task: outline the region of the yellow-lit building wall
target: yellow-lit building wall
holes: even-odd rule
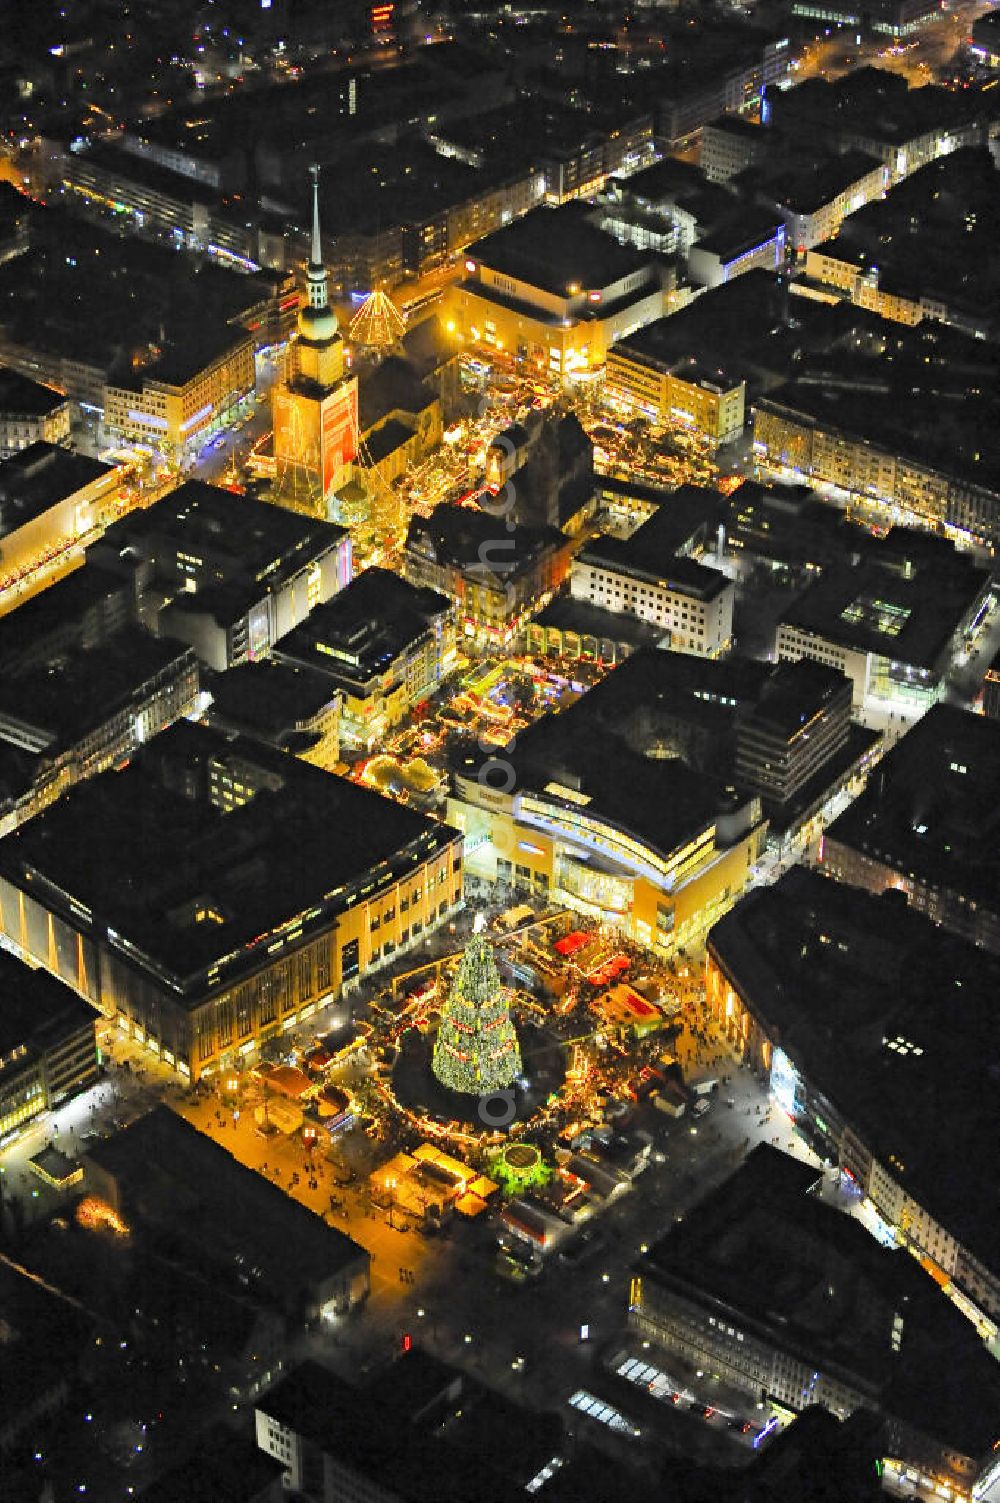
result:
[[[155,366],[133,387],[107,386],[105,393],[105,422],[108,428],[130,441],[148,443],[167,452],[179,450],[195,442],[240,400],[252,394],[255,388],[255,361],[253,337],[247,333],[221,355],[210,361],[182,384],[169,383],[157,378]]]
[[[385,960],[418,944],[456,905],[462,897],[463,879],[460,842],[443,846],[405,878],[369,895],[363,889],[357,901],[338,917],[333,931],[319,937],[310,948],[316,951],[309,969],[312,987],[302,986],[306,968],[299,969],[299,952],[289,945],[285,954],[277,952],[271,970],[286,966],[291,984],[278,986],[278,994],[287,1001],[267,1023],[260,1023],[257,1009],[252,1009],[246,1034],[239,1036],[239,986],[228,990],[201,1008],[201,1026],[192,1031],[198,1045],[192,1050],[191,1071],[193,1078],[229,1064],[235,1055],[251,1053],[262,1039],[306,1021],[325,1002]],[[345,973],[342,958],[357,944],[357,972]],[[224,1020],[232,1016],[236,1021],[231,1031]]]
[[[745,382],[719,389],[665,370],[658,370],[625,350],[616,348],[609,351],[607,363],[607,386],[612,395],[633,403],[651,414],[658,422],[681,421],[715,444],[728,441],[742,432],[745,422]]]
[[[124,482],[124,471],[117,466],[86,486],[59,500],[42,512],[14,528],[0,539],[0,574],[5,576],[26,572],[39,564],[56,549],[84,539],[98,528],[113,520],[120,491]]]
[[[665,310],[665,293],[658,287],[642,300],[607,318],[597,315],[565,321],[563,300],[550,299],[560,310],[547,311],[543,294],[526,287],[522,296],[540,309],[535,316],[524,307],[515,309],[476,293],[475,284],[465,283],[452,286],[445,295],[444,321],[447,331],[466,344],[522,356],[539,369],[569,373],[604,366],[614,340],[662,316]]]
[[[602,910],[560,887],[560,838],[515,818],[511,794],[478,791],[476,797],[490,800],[490,809],[458,796],[448,799],[447,822],[464,833],[465,869],[471,875],[488,881],[505,880],[604,919],[638,942],[667,952],[684,946],[727,912],[744,890],[763,843],[765,825],[757,825],[732,847],[717,849],[712,826],[686,849],[674,853],[666,864],[671,886],[656,882],[638,870],[629,876],[623,866],[623,879],[630,890],[630,906],[622,911]],[[649,864],[663,864],[663,857],[649,851]]]

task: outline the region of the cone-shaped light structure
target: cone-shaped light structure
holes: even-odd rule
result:
[[[508,996],[502,984],[491,947],[482,934],[474,934],[463,955],[443,1009],[432,1061],[433,1073],[444,1085],[455,1091],[481,1094],[510,1087],[521,1073],[520,1051],[517,1036],[510,1016]]]

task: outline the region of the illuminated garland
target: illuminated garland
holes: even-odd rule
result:
[[[520,1051],[516,1033],[510,1017],[508,997],[502,985],[491,948],[481,934],[473,936],[463,956],[442,1013],[432,1064],[434,1074],[447,1088],[464,1093],[484,1093],[510,1087],[521,1073]]]

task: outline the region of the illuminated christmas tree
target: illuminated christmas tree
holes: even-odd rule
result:
[[[442,1013],[432,1061],[433,1073],[444,1085],[458,1092],[483,1094],[511,1086],[521,1073],[520,1051],[516,1033],[510,1017],[508,997],[502,985],[491,947],[482,934],[473,935],[464,953]]]

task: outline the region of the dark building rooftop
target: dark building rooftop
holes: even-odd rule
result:
[[[310,1439],[332,1458],[378,1481],[406,1503],[465,1503],[475,1495],[496,1503],[514,1503],[526,1484],[557,1451],[563,1440],[562,1422],[556,1415],[533,1413],[474,1383],[464,1374],[415,1347],[359,1389],[312,1363],[302,1364],[258,1402],[258,1410]]]
[[[581,214],[579,205],[569,204],[559,208],[539,208],[468,247],[469,259],[486,264],[490,269],[560,297],[570,296],[571,285],[583,291],[600,290],[648,268],[650,257],[620,244],[610,235],[594,226]]]
[[[30,967],[0,949],[0,1061],[15,1048],[25,1046],[29,1055],[36,1057],[64,1035],[84,1027],[95,1020],[94,1010],[65,984],[44,970]]]
[[[831,566],[818,581],[781,613],[780,621],[863,652],[877,653],[898,662],[940,671],[942,658],[959,626],[990,584],[990,573],[956,551],[913,560],[909,568],[899,569],[891,565],[892,547],[872,550],[861,564],[844,563]]]
[[[649,1253],[643,1265],[649,1279],[662,1279],[688,1297],[704,1302],[810,1366],[844,1374],[869,1394],[871,1406],[976,1459],[988,1453],[995,1438],[995,1417],[1000,1395],[1000,1371],[974,1329],[904,1250],[884,1248],[857,1220],[833,1208],[811,1193],[818,1171],[767,1145],[759,1145],[735,1174],[696,1205]]]
[[[454,836],[448,828],[363,787],[278,752],[182,721],[157,737],[125,771],[107,773],[79,787],[1,843],[0,867],[44,882],[55,906],[71,900],[126,940],[133,961],[174,977],[179,991],[189,984],[196,999],[204,991],[206,968],[219,965],[218,983],[254,958],[273,932],[308,911],[349,906],[360,883],[383,880]],[[207,792],[184,793],[199,776],[207,785],[209,765],[234,760],[253,769],[261,790],[243,805],[223,814],[209,802]]]
[[[271,657],[235,666],[211,681],[212,704],[209,711],[209,723],[223,729],[259,737],[269,743],[293,751],[298,750],[298,738],[305,733],[300,729],[331,703],[336,690],[327,677],[308,668],[277,661]]]
[[[41,667],[0,675],[0,744],[49,755],[77,742],[121,710],[128,708],[139,691],[169,670],[176,675],[195,663],[192,649],[169,638],[156,638],[136,626],[128,626],[98,649],[75,651]]]
[[[512,575],[532,566],[545,549],[564,547],[567,538],[555,527],[519,525],[508,531],[509,524],[487,510],[442,503],[435,507],[429,517],[414,516],[410,521],[406,543],[406,550],[432,562],[461,569],[476,567],[482,572],[485,557],[492,573],[498,576]]]
[[[7,368],[0,368],[0,413],[21,417],[38,418],[50,414],[66,403],[67,399],[64,394]]]
[[[113,1136],[90,1145],[85,1157],[118,1184],[124,1217],[149,1229],[168,1229],[181,1253],[181,1265],[197,1268],[199,1263],[232,1269],[234,1283],[253,1296],[290,1308],[309,1303],[313,1291],[339,1272],[367,1264],[369,1256],[365,1249],[238,1160],[166,1106],[159,1106]]]
[[[176,581],[178,554],[198,556],[202,569],[210,559],[214,579],[224,581],[253,579],[271,591],[320,552],[337,544],[346,536],[346,529],[198,481],[187,481],[148,508],[133,513],[114,524],[88,552],[88,558],[114,568],[118,559],[133,557],[151,561],[158,578]]]
[[[46,663],[50,656],[59,656],[73,645],[88,645],[99,641],[122,624],[127,617],[131,599],[131,587],[119,576],[94,564],[89,564],[74,571],[0,618],[0,674],[20,672],[29,664]]]
[[[588,542],[579,554],[580,561],[646,579],[704,600],[714,599],[730,585],[727,575],[684,555],[694,535],[708,541],[715,518],[721,515],[721,498],[712,490],[686,486],[676,509],[672,503],[659,508],[626,540],[602,535]]]
[[[829,839],[875,856],[933,886],[963,894],[967,900],[997,910],[1000,898],[1000,723],[946,704],[935,705],[889,752],[863,794],[827,829]]]
[[[724,262],[730,262],[742,255],[763,245],[774,238],[784,227],[783,221],[776,215],[764,210],[744,209],[714,227],[697,241],[695,249],[717,255]]]
[[[415,646],[424,635],[451,612],[452,600],[432,589],[414,586],[397,574],[378,567],[364,570],[331,600],[315,608],[307,622],[283,637],[275,650],[279,660],[309,665],[322,675],[329,686],[331,680],[354,695],[369,692],[402,653]]]
[[[43,441],[37,441],[0,464],[0,537],[42,514],[52,506],[104,477],[113,475],[116,467]]]
[[[434,401],[435,394],[424,381],[410,360],[391,354],[373,371],[361,377],[359,383],[359,426],[362,433],[366,433],[396,411],[414,415],[419,414]]]
[[[282,1463],[264,1453],[253,1441],[234,1434],[222,1425],[199,1437],[195,1451],[187,1459],[172,1467],[152,1485],[142,1490],[139,1503],[259,1503],[272,1496],[271,1489],[278,1486],[284,1467]]]
[[[709,950],[737,985],[768,1035],[777,1037],[801,1077],[838,1112],[911,1195],[994,1270],[1000,1245],[1000,1197],[991,1166],[1000,1150],[1000,1118],[994,1077],[1000,1027],[993,1001],[1000,986],[1000,958],[945,932],[893,892],[876,896],[795,867],[775,885],[751,893],[712,928]]]

